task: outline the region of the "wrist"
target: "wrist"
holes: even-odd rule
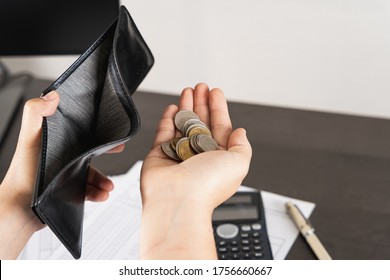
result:
[[[31,209],[21,204],[20,199],[16,196],[8,189],[4,185],[0,185],[0,232],[2,237],[0,241],[0,255],[1,259],[13,259],[17,257],[34,232],[38,230],[40,222],[37,219]]]
[[[172,201],[161,201],[157,204],[144,204],[141,231],[141,246],[140,257],[143,259],[215,259],[216,255],[212,224],[211,219],[213,209],[207,206],[194,201]]]

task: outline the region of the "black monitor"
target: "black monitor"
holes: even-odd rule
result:
[[[7,56],[48,55],[59,55],[82,54],[105,30],[116,18],[119,12],[119,0],[0,0],[0,106],[0,146],[13,114],[23,99],[24,88],[32,78],[25,74],[9,75],[6,66],[1,62],[1,58]]]
[[[0,36],[1,40],[0,49],[0,56],[41,55],[80,54],[86,50],[103,32],[117,17],[119,10],[119,0],[0,0]]]

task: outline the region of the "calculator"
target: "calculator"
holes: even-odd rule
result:
[[[273,259],[271,248],[267,231],[263,205],[260,192],[236,192],[233,196],[216,208],[213,213],[212,221],[217,252],[219,260],[231,260],[235,259],[240,260],[246,259],[271,260]]]

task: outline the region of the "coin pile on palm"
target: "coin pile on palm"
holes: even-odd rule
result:
[[[218,149],[218,144],[212,137],[212,133],[207,127],[199,118],[197,114],[189,110],[181,110],[176,115],[174,119],[175,126],[181,133],[184,137],[177,137],[169,141],[164,142],[161,144],[161,148],[164,153],[171,158],[177,161],[183,161],[197,154]]]

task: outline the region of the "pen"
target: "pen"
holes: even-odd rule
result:
[[[287,211],[291,217],[297,227],[305,238],[307,242],[319,260],[330,260],[332,259],[314,232],[315,231],[309,220],[304,217],[302,213],[297,206],[291,202],[287,202],[286,205]]]

